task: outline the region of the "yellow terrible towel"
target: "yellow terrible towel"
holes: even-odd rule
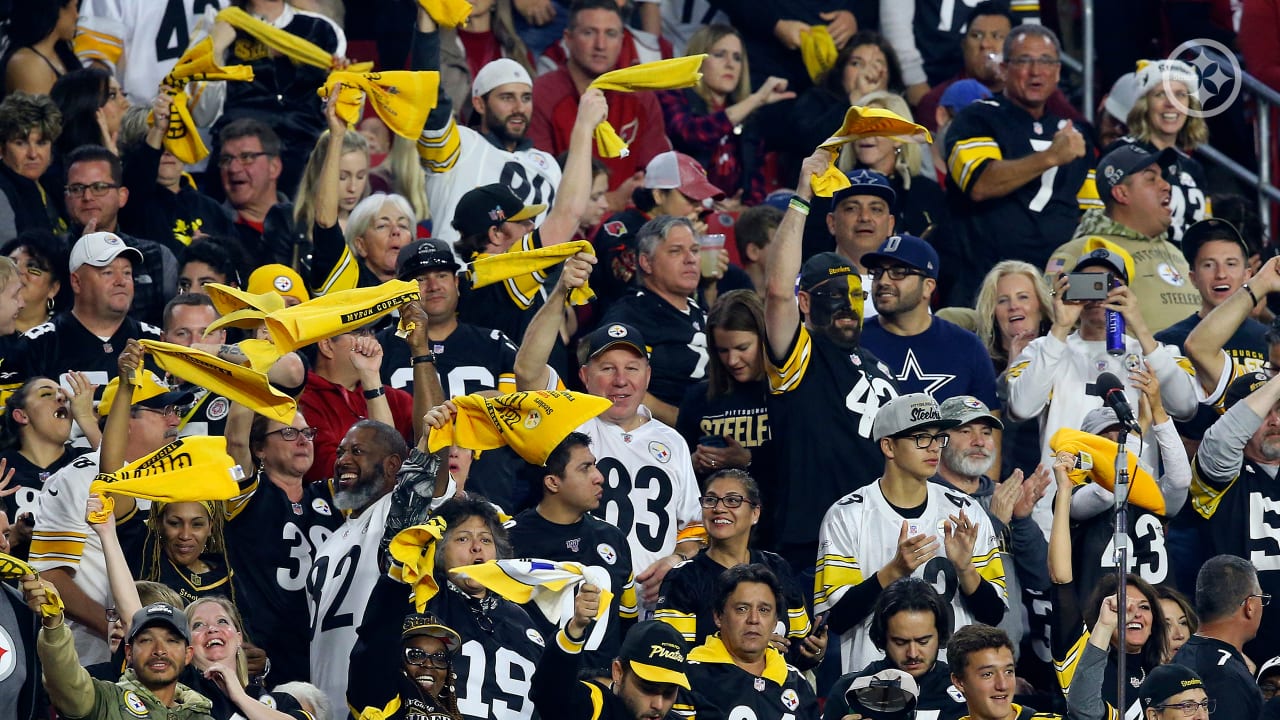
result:
[[[1055,452],[1066,451],[1089,460],[1092,464],[1078,462],[1077,467],[1067,474],[1079,486],[1092,481],[1113,492],[1115,483],[1115,464],[1118,447],[1116,443],[1105,438],[1078,430],[1064,427],[1055,432],[1050,441],[1050,448]],[[1137,453],[1129,452],[1128,457],[1130,484],[1129,502],[1133,504],[1161,515],[1165,513],[1166,509],[1164,497],[1155,479],[1137,463]]]
[[[219,66],[215,58],[212,38],[207,38],[188,49],[162,82],[163,92],[170,97],[170,116],[163,143],[165,148],[185,164],[193,164],[205,158],[209,152],[199,135],[198,130],[188,108],[188,97],[185,89],[188,82],[225,80],[234,81],[253,81],[253,69],[247,65]],[[148,123],[154,126],[155,120],[153,112],[148,115]]]
[[[561,244],[524,251],[518,251],[484,256],[469,264],[473,288],[478,288],[531,274],[558,264],[580,252],[595,254],[594,249],[589,241],[572,241]],[[571,290],[569,300],[571,305],[585,305],[596,297],[588,285]]]
[[[284,55],[295,62],[329,70],[338,64],[339,59],[313,43],[300,37],[280,29],[253,16],[238,7],[233,6],[220,10],[215,19],[226,22],[231,26],[252,36],[272,50]],[[372,62],[349,65],[347,69],[354,72],[363,72],[372,68]]]
[[[700,69],[706,54],[699,54],[685,57],[666,59],[615,70],[602,74],[591,83],[589,88],[626,92],[685,88],[695,86],[701,76]],[[625,157],[630,151],[607,120],[597,126],[595,133],[598,155],[610,158]]]
[[[418,285],[414,282],[390,280],[378,286],[358,288],[328,294],[270,314],[264,319],[277,350],[283,354],[316,342],[360,328],[382,317],[401,305],[419,299]]]
[[[292,424],[296,411],[295,400],[271,386],[265,373],[229,362],[203,351],[175,344],[143,339],[141,343],[164,371],[249,408],[259,414],[287,425]]]
[[[39,578],[39,573],[27,563],[8,554],[0,553],[0,580],[19,580],[28,575]],[[39,609],[43,617],[54,617],[63,612],[65,606],[59,594],[50,588],[46,588],[47,602],[42,604]]]
[[[549,454],[571,432],[588,420],[597,416],[612,406],[611,401],[602,397],[570,391],[533,391],[512,393],[493,398],[476,395],[459,396],[452,399],[457,408],[457,416],[452,424],[432,429],[429,436],[429,452],[434,452],[452,445],[473,450],[486,450],[509,446],[526,461],[538,466],[544,465]]]
[[[419,5],[432,19],[437,25],[447,28],[457,28],[467,23],[472,11],[472,4],[466,0],[418,0]]]
[[[357,73],[343,70],[332,72],[324,84],[317,92],[323,98],[328,98],[335,85],[342,84],[336,107],[336,113],[350,127],[359,121],[366,96],[373,105],[375,111],[391,130],[402,137],[415,140],[420,136],[429,113],[437,104],[440,76],[437,71],[393,71],[373,73]]]
[[[549,622],[563,629],[574,616],[574,600],[577,589],[583,584],[590,583],[600,588],[599,606],[595,617],[596,623],[586,641],[586,650],[598,650],[607,630],[609,606],[614,597],[609,574],[603,567],[586,565],[576,562],[560,562],[541,559],[507,559],[457,567],[450,571],[451,575],[472,579],[482,586],[515,603],[524,605],[533,602]]]
[[[821,175],[811,179],[811,186],[817,196],[830,197],[836,192],[851,186],[846,175],[835,167],[835,160],[842,145],[868,137],[890,137],[903,142],[932,143],[932,137],[928,130],[922,126],[907,120],[887,109],[852,106],[847,112],[841,128],[818,147],[829,150],[830,159],[827,170]]]
[[[437,516],[430,519],[425,524],[409,527],[396,534],[389,545],[389,551],[393,562],[387,573],[392,579],[410,585],[414,604],[417,612],[423,612],[427,603],[440,590],[434,575],[437,543],[442,540],[447,528],[446,520]]]
[[[267,314],[280,310],[286,307],[283,297],[278,292],[269,292],[258,294],[249,293],[241,289],[217,283],[208,283],[204,287],[220,317],[208,326],[205,335],[225,327],[253,328],[260,324]]]
[[[102,495],[103,510],[88,514],[88,522],[95,524],[105,522],[115,506],[109,494],[120,495],[160,502],[193,502],[207,500],[228,500],[239,494],[238,481],[244,478],[243,472],[226,451],[225,437],[191,436],[171,443],[113,473],[99,473],[90,485],[89,493]]]
[[[836,63],[838,51],[826,25],[815,25],[806,30],[801,31],[800,51],[803,63],[812,81],[816,84]]]

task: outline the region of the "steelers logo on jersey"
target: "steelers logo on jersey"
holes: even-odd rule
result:
[[[278,709],[276,699],[268,693],[261,696],[258,699],[261,704],[273,709]]]
[[[788,688],[782,694],[781,699],[784,705],[790,710],[795,711],[799,704],[798,695],[794,689]]]
[[[540,647],[545,647],[545,643],[541,634],[535,628],[528,628],[526,631],[526,636],[534,643]]]
[[[132,691],[125,691],[122,697],[122,702],[126,710],[131,714],[140,718],[145,718],[149,717],[149,710],[143,701],[137,694]]]
[[[325,516],[331,516],[332,511],[328,503],[323,498],[317,498],[313,500],[312,507],[313,510],[318,513]]]
[[[599,555],[607,564],[612,565],[616,562],[617,558],[616,552],[612,546],[606,543],[601,543],[596,548]]]
[[[0,682],[3,682],[11,676],[16,666],[16,645],[10,634],[6,631],[4,627],[0,626]]]
[[[1181,286],[1185,284],[1185,280],[1182,274],[1178,270],[1168,263],[1160,263],[1157,268],[1158,275],[1167,283],[1174,286]]]
[[[661,463],[667,463],[671,459],[672,454],[669,448],[663,443],[655,440],[648,443],[648,449],[653,458]]]
[[[1126,369],[1130,372],[1136,372],[1143,369],[1144,362],[1135,353],[1131,353],[1125,356],[1124,362]]]

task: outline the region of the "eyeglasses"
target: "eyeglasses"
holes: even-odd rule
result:
[[[887,274],[891,280],[900,281],[905,279],[910,276],[926,276],[923,272],[902,266],[882,267],[871,267],[870,272],[873,279],[878,279],[882,276]]]
[[[447,654],[442,652],[429,653],[418,648],[404,648],[404,654],[405,662],[416,667],[428,667],[436,669],[449,669],[449,658]]]
[[[706,509],[714,509],[717,505],[722,503],[727,509],[734,509],[739,507],[746,503],[754,507],[757,504],[748,500],[740,495],[732,494],[722,497],[708,495],[700,497],[699,502],[701,506]]]
[[[237,162],[242,166],[252,164],[257,158],[270,155],[270,153],[263,151],[257,152],[243,152],[235,155],[227,154],[220,155],[218,159],[218,167],[225,168]]]
[[[1266,607],[1269,603],[1272,596],[1268,593],[1255,593],[1248,596],[1239,604],[1243,606],[1246,603],[1248,599],[1256,597],[1259,598],[1261,606]]]
[[[1210,698],[1200,702],[1188,701],[1176,704],[1154,705],[1155,709],[1164,710],[1180,709],[1183,717],[1193,717],[1197,710],[1204,709],[1208,714],[1212,714],[1216,708],[1216,700]]]
[[[158,414],[164,417],[176,417],[178,414],[178,408],[174,405],[168,405],[162,408],[154,408],[143,406],[138,406],[138,409]]]
[[[84,184],[76,183],[65,186],[65,194],[70,197],[82,197],[87,190],[95,197],[102,197],[106,195],[108,191],[122,187],[119,185],[101,181],[89,184]]]
[[[286,427],[265,433],[265,435],[279,434],[284,441],[289,442],[296,441],[300,436],[308,441],[313,441],[317,435],[318,430],[314,427],[306,427],[300,429],[292,427]]]
[[[1009,65],[1016,68],[1030,68],[1038,65],[1050,69],[1057,67],[1062,63],[1060,59],[1044,56],[1037,58],[1026,56],[1019,56],[1008,60]]]
[[[908,438],[913,439],[916,449],[929,449],[936,441],[941,449],[948,446],[949,442],[949,436],[945,433],[932,434],[924,433],[910,435],[903,438],[904,439]]]

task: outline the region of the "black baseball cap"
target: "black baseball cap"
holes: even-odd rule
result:
[[[1074,267],[1074,272],[1080,272],[1089,267],[1101,267],[1110,271],[1127,285],[1129,281],[1126,264],[1123,258],[1117,253],[1104,247],[1098,247],[1081,256],[1077,261]]]
[[[1147,708],[1164,703],[1170,698],[1182,692],[1196,688],[1205,689],[1201,677],[1188,667],[1175,663],[1157,666],[1148,673],[1138,689],[1138,698],[1143,708]]]
[[[648,358],[648,348],[640,331],[631,325],[623,323],[608,323],[601,326],[584,337],[581,342],[586,349],[585,354],[581,355],[583,363],[618,345],[628,346],[642,356]]]
[[[658,620],[639,622],[628,632],[619,649],[618,656],[637,676],[648,682],[674,684],[687,690],[691,689],[686,673],[687,646],[681,634],[668,623]]]
[[[1113,150],[1102,157],[1097,166],[1096,181],[1100,197],[1105,198],[1110,197],[1111,190],[1122,183],[1124,179],[1156,163],[1163,167],[1176,163],[1177,157],[1176,151],[1171,147],[1157,153],[1148,151],[1136,145],[1127,144]]]
[[[1208,218],[1190,226],[1184,232],[1181,244],[1182,250],[1189,265],[1194,269],[1195,259],[1201,247],[1206,243],[1216,241],[1232,242],[1240,246],[1246,260],[1251,255],[1249,247],[1236,227],[1226,220],[1218,218]]]
[[[183,611],[163,602],[156,602],[137,611],[133,616],[127,642],[131,645],[136,636],[148,627],[159,626],[165,626],[172,630],[190,644],[191,640],[187,617]]]
[[[397,255],[396,272],[397,278],[403,281],[411,281],[424,272],[436,270],[446,270],[457,271],[460,267],[450,246],[444,241],[434,238],[427,238],[414,241],[402,247]]]
[[[804,263],[799,278],[799,289],[808,292],[821,283],[836,277],[851,275],[860,278],[851,261],[835,252],[823,252],[814,255]]]
[[[548,208],[545,204],[525,205],[508,186],[502,183],[493,183],[472,189],[462,196],[455,209],[452,224],[463,237],[481,234],[490,228],[500,225],[504,222],[516,222],[534,218]]]

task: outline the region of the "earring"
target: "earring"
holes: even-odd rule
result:
[[[55,305],[53,298],[47,298],[46,303],[47,312],[51,315],[54,311]]]

